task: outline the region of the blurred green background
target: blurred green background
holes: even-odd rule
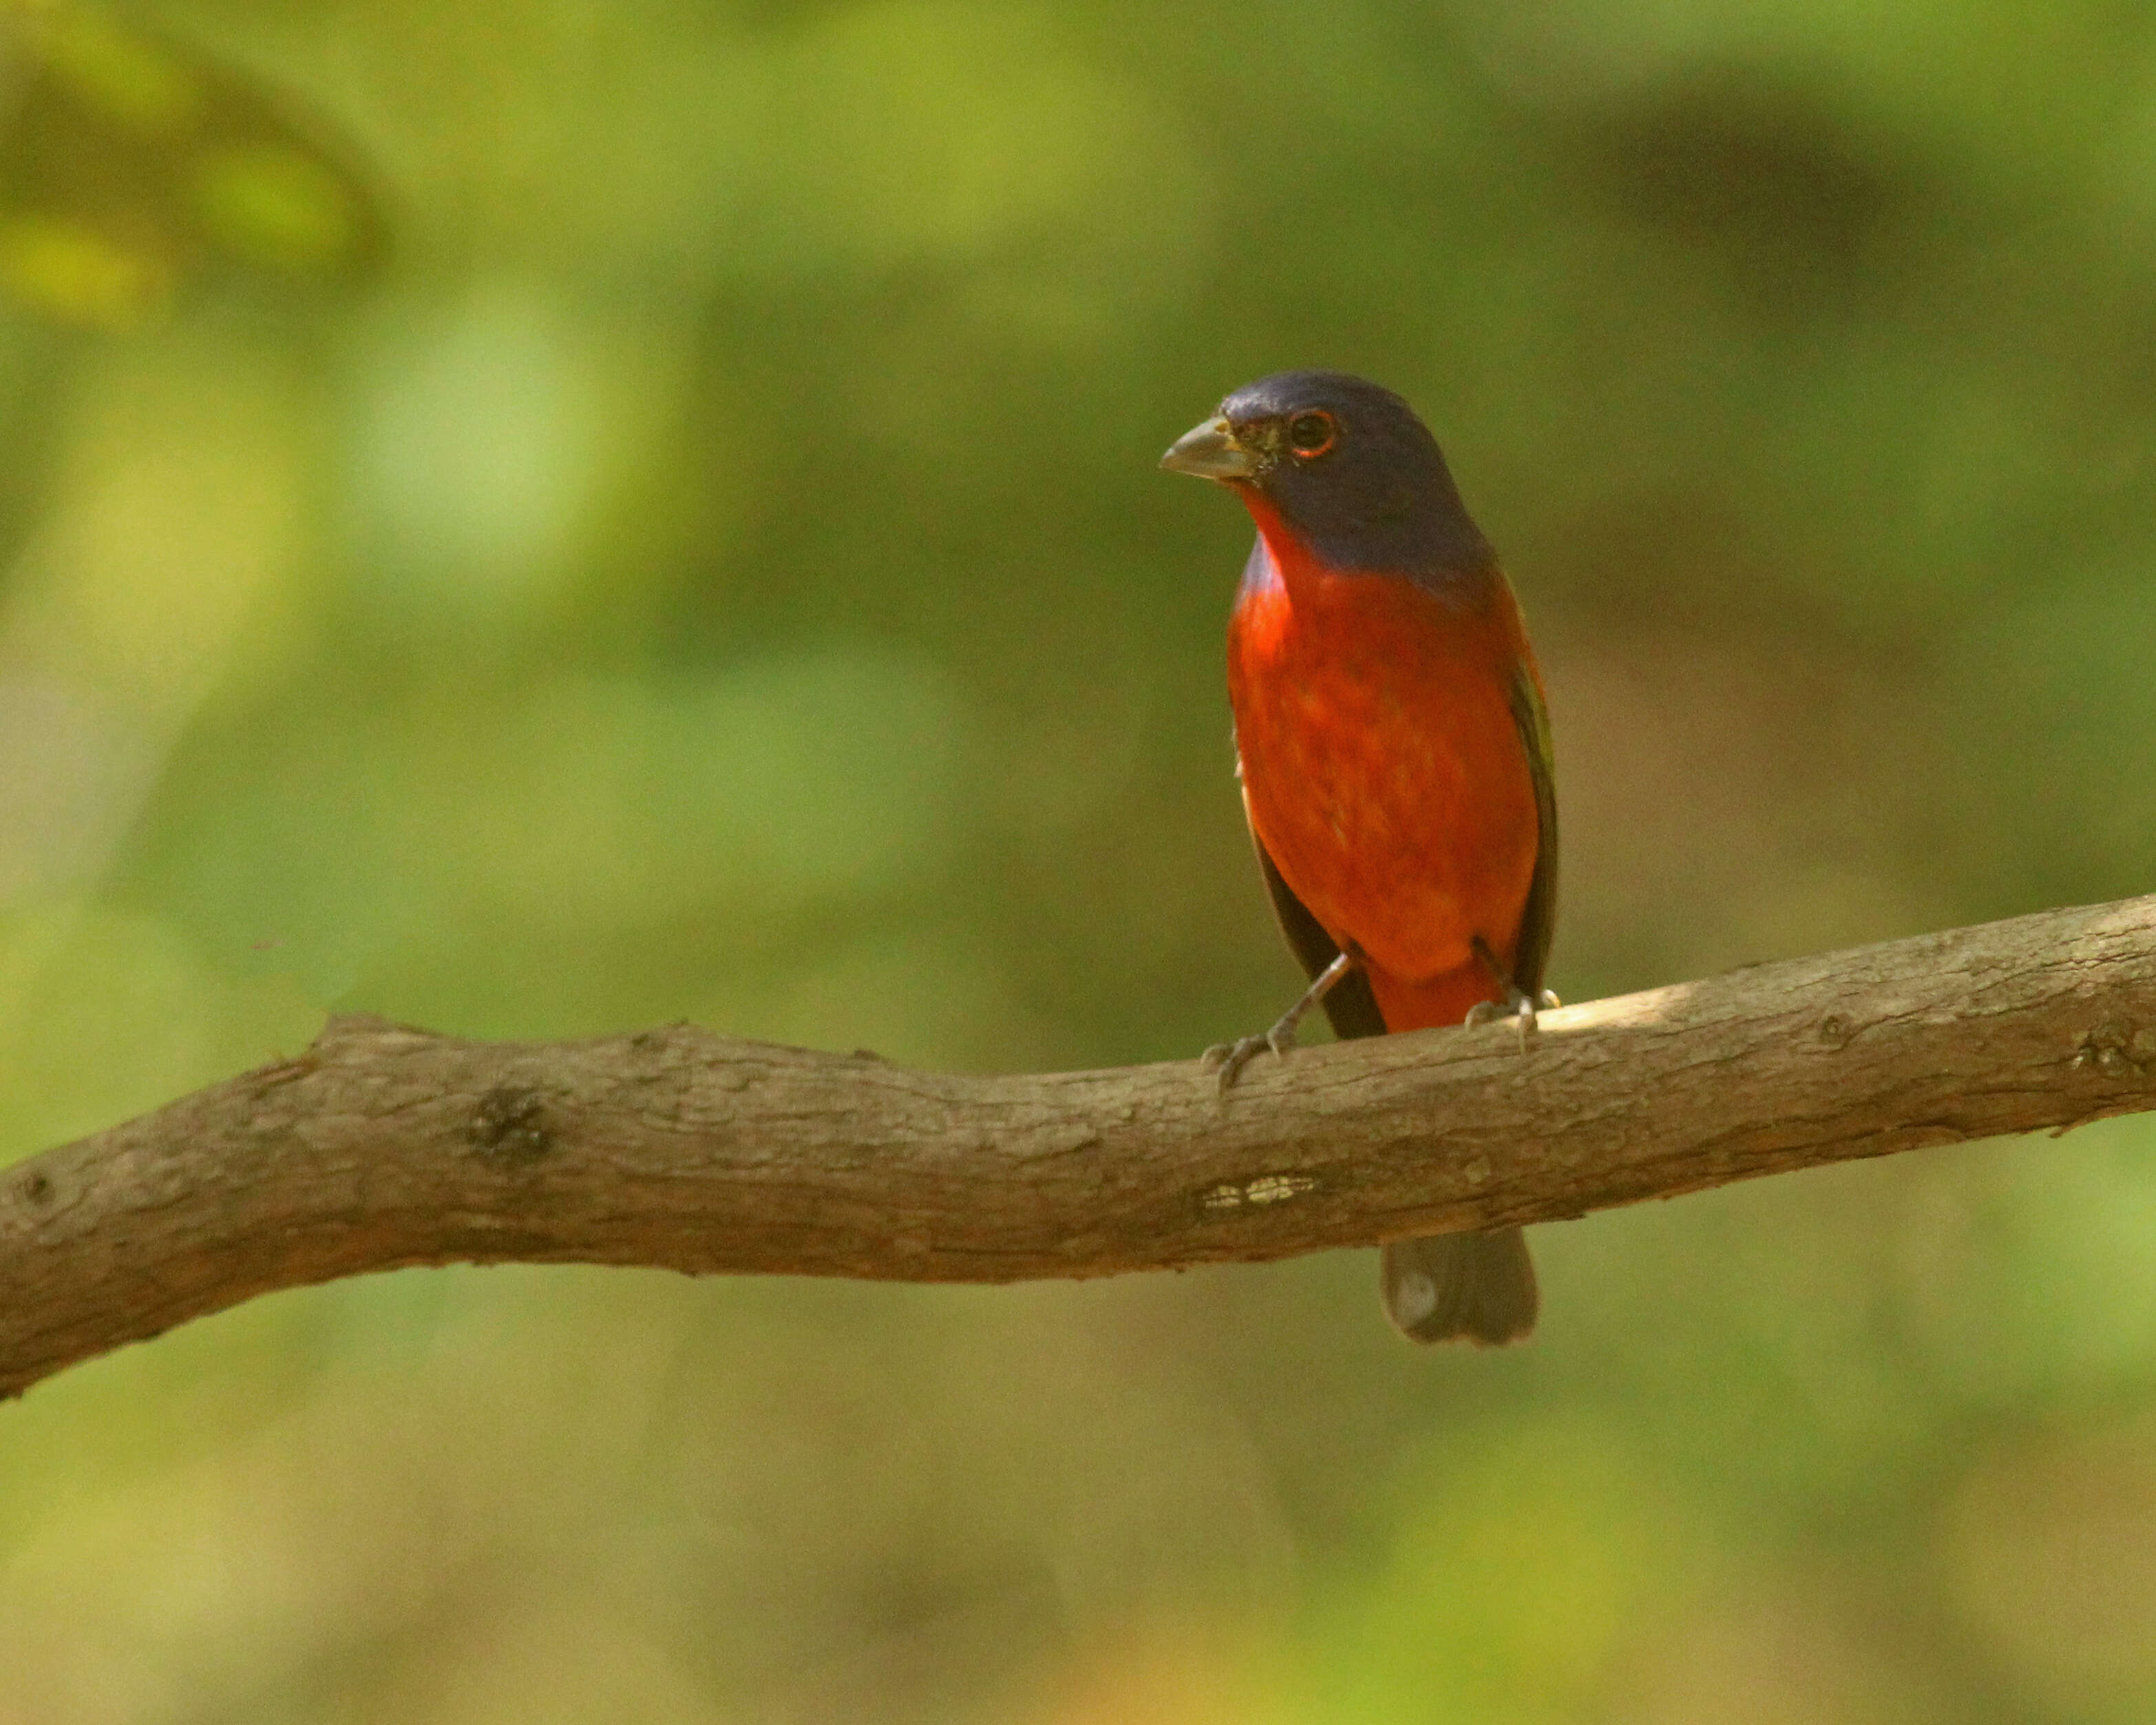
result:
[[[668,1020],[970,1070],[1173,1060],[1268,1019],[1297,983],[1263,905],[1231,782],[1219,637],[1250,530],[1231,499],[1155,473],[1158,453],[1234,384],[1291,364],[1360,369],[1421,406],[1523,595],[1548,674],[1567,841],[1554,985],[1572,999],[2156,885],[2156,13],[2143,7],[1533,0],[1158,6],[655,0],[179,0],[113,13],[0,12],[0,1158],[32,1152],[305,1043],[334,1006],[481,1035],[564,1036]],[[1409,1351],[1378,1318],[1368,1255],[1081,1286],[944,1290],[557,1270],[408,1272],[278,1296],[69,1373],[0,1411],[0,1722],[566,1721],[1755,1725],[2147,1721],[2156,1710],[2156,1130],[2129,1122],[1765,1183],[1537,1231],[1548,1316],[1533,1346],[1495,1356]]]

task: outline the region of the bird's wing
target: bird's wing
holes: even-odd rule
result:
[[[1512,711],[1529,763],[1539,819],[1537,860],[1515,948],[1512,968],[1513,983],[1532,999],[1539,999],[1553,934],[1558,880],[1558,834],[1553,757],[1549,723],[1543,698],[1533,670],[1523,662],[1516,671],[1512,694]]]
[[[1253,829],[1251,836],[1276,916],[1290,948],[1313,980],[1338,957],[1340,948],[1291,890]],[[1356,968],[1330,989],[1322,1003],[1337,1038],[1344,1039],[1385,1034],[1388,1030],[1365,974]]]

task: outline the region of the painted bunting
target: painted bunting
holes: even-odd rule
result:
[[[1244,803],[1260,867],[1282,930],[1312,986],[1269,1031],[1210,1051],[1225,1089],[1255,1054],[1288,1052],[1301,1017],[1319,1001],[1343,1039],[1513,1015],[1532,1032],[1554,923],[1557,851],[1553,768],[1544,693],[1515,598],[1490,545],[1467,514],[1435,439],[1401,397],[1348,373],[1304,370],[1270,376],[1235,392],[1163,457],[1164,469],[1221,481],[1238,492],[1258,528],[1228,627],[1228,678]],[[1538,1311],[1534,1271],[1520,1229],[1399,1240],[1383,1248],[1380,1291],[1388,1316],[1410,1338],[1502,1343],[1529,1334]]]

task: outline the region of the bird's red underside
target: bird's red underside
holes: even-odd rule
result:
[[[1502,992],[1471,947],[1479,934],[1509,970],[1535,866],[1539,828],[1534,785],[1511,701],[1517,668],[1532,664],[1516,606],[1501,578],[1461,608],[1405,579],[1324,569],[1254,501],[1275,578],[1245,586],[1230,622],[1228,674],[1249,820],[1284,880],[1337,944],[1361,955],[1380,1011],[1392,1030],[1458,1024],[1473,1005]]]

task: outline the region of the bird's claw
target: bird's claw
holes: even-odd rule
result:
[[[1219,1091],[1224,1095],[1233,1086],[1243,1068],[1260,1052],[1269,1051],[1282,1059],[1296,1046],[1296,1030],[1302,1017],[1348,974],[1358,961],[1352,951],[1337,952],[1329,963],[1315,977],[1301,996],[1262,1034],[1243,1037],[1233,1044],[1215,1045],[1205,1051],[1200,1060],[1205,1067],[1219,1069]]]
[[[1260,1054],[1269,1052],[1282,1059],[1296,1046],[1292,1026],[1276,1025],[1262,1034],[1243,1036],[1231,1044],[1215,1045],[1205,1050],[1200,1061],[1206,1068],[1217,1070],[1219,1091],[1224,1094],[1233,1087],[1243,1069]]]
[[[1557,1009],[1562,1003],[1553,992],[1544,988],[1533,996],[1513,988],[1507,1000],[1479,1002],[1471,1008],[1462,1022],[1465,1028],[1474,1029],[1508,1019],[1517,1023],[1522,1045],[1538,1029],[1537,1011]]]

